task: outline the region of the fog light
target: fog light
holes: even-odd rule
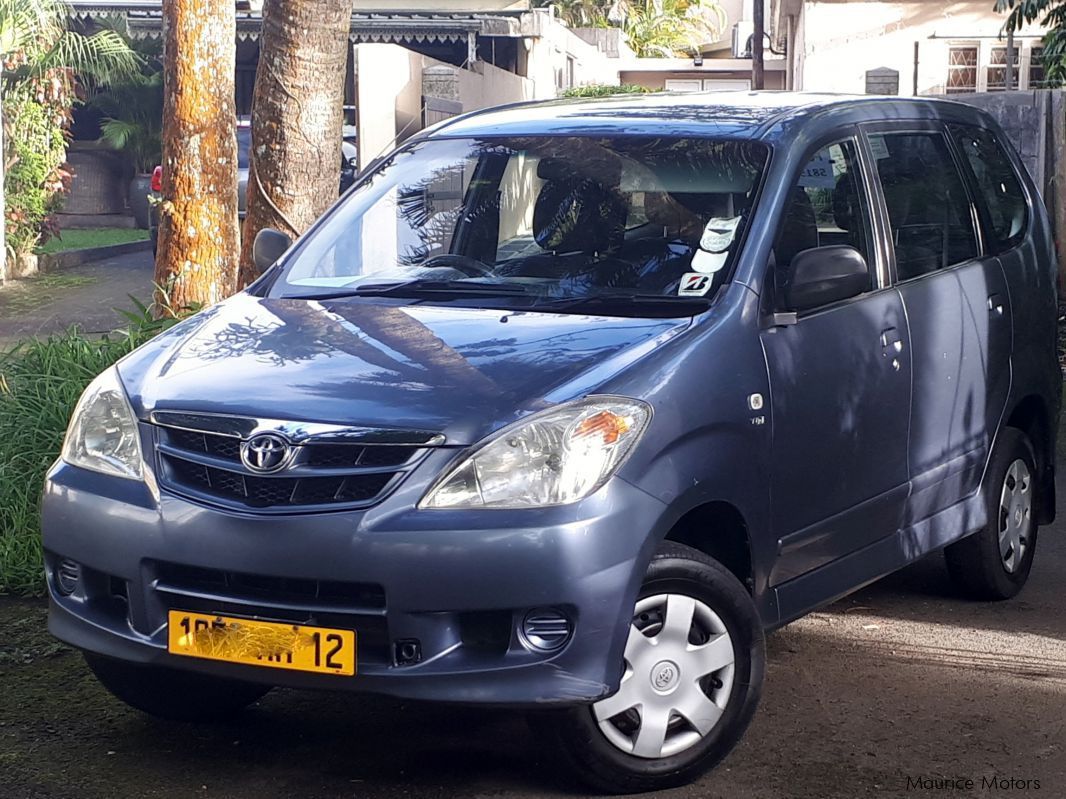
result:
[[[78,563],[68,559],[64,559],[59,562],[55,572],[55,578],[57,587],[60,593],[65,596],[73,594],[77,588],[80,580],[80,566]]]
[[[573,628],[568,618],[560,611],[553,609],[535,609],[527,613],[523,621],[520,631],[522,642],[529,648],[543,652],[553,652],[562,649],[568,642],[572,636]]]
[[[395,642],[394,651],[395,662],[399,666],[412,665],[420,662],[422,658],[421,645],[419,639],[400,639]]]

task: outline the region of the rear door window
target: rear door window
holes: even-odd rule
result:
[[[984,207],[986,234],[990,249],[997,254],[1017,246],[1024,237],[1028,224],[1028,202],[1014,167],[1003,146],[991,131],[970,126],[951,125],[951,134],[965,157]]]
[[[969,196],[944,136],[938,132],[887,132],[870,135],[870,143],[888,212],[899,280],[907,280],[974,259],[980,254]]]

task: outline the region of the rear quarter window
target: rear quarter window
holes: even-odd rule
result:
[[[992,131],[970,126],[950,125],[951,134],[963,154],[981,200],[988,249],[997,254],[1017,246],[1025,236],[1029,221],[1028,202],[1014,166],[1002,144]]]

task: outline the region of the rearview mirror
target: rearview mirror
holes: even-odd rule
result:
[[[834,245],[805,250],[794,256],[783,289],[785,306],[791,311],[803,311],[857,296],[870,288],[870,277],[869,268],[862,254],[853,247]]]
[[[271,228],[264,228],[257,233],[253,243],[253,261],[259,273],[263,273],[279,259],[291,246],[292,241],[288,235]]]

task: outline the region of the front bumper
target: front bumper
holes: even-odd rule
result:
[[[514,705],[588,702],[612,693],[621,677],[622,654],[637,590],[656,543],[664,505],[618,478],[590,499],[569,507],[516,511],[417,511],[415,505],[424,485],[403,486],[379,505],[365,511],[259,516],[208,507],[137,483],[98,475],[59,462],[46,480],[42,520],[50,603],[49,629],[60,639],[80,649],[120,659],[293,687],[370,691],[418,699]],[[169,608],[356,630],[359,640],[358,674],[353,677],[309,674],[173,656],[166,651],[166,619]],[[525,645],[517,630],[529,609],[560,609],[574,625],[573,637],[559,652],[545,654]],[[62,558],[81,564],[81,579],[72,595],[58,590],[56,568]],[[414,640],[422,649],[419,663],[398,665],[397,644]],[[435,474],[451,454],[441,451],[422,466]]]

